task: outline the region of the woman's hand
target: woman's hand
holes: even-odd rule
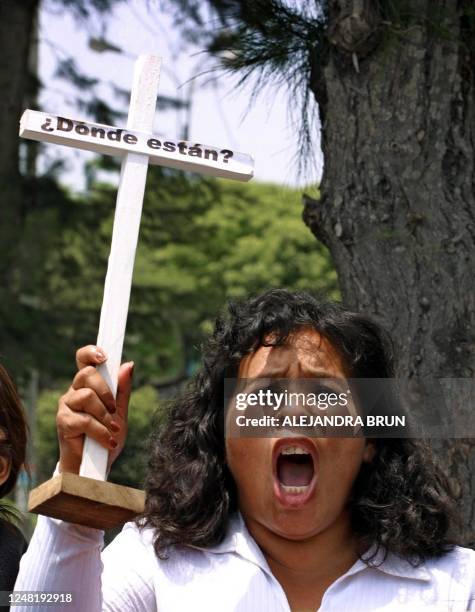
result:
[[[106,362],[107,358],[103,350],[93,344],[77,350],[76,357],[78,371],[68,391],[60,398],[56,420],[60,451],[60,472],[79,473],[85,436],[86,435],[95,440],[109,451],[109,467],[118,456],[123,448],[127,432],[127,414],[132,382],[133,362],[122,364],[119,371],[117,395],[115,400],[107,384],[95,367]]]

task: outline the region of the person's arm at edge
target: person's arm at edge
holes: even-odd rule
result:
[[[101,576],[103,568],[100,553],[103,546],[104,536],[103,531],[68,523],[39,515],[36,527],[27,551],[21,559],[19,572],[15,586],[15,591],[39,591],[72,593],[74,603],[66,608],[71,612],[81,611],[98,612],[102,609],[101,594]],[[44,606],[15,606],[16,612],[33,612],[37,610],[45,610]]]
[[[133,610],[151,612],[157,608],[153,584],[153,548],[147,549],[137,528],[131,524],[126,525],[123,530],[101,554],[104,539],[102,531],[40,516],[27,552],[22,559],[14,591],[39,591],[72,593],[73,603],[64,607],[69,612],[92,612]],[[15,606],[17,612],[32,612],[46,609],[42,605],[34,606]]]

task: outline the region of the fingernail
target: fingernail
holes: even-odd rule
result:
[[[100,349],[96,347],[95,354],[96,359],[98,362],[102,362],[106,360],[107,358],[104,352]]]
[[[130,377],[132,377],[134,371],[135,365],[134,361],[131,361],[130,364]]]
[[[113,420],[110,423],[110,429],[116,433],[118,433],[119,432],[121,428],[120,424]]]
[[[109,444],[113,449],[117,448],[118,444],[118,443],[115,439],[111,437],[109,440]]]

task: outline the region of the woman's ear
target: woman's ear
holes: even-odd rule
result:
[[[4,484],[7,480],[10,474],[11,468],[11,464],[10,460],[5,457],[0,455],[0,486]]]
[[[369,439],[367,439],[365,444],[365,448],[363,454],[363,462],[368,463],[369,463],[373,460],[375,455],[376,455],[376,446],[374,441]]]

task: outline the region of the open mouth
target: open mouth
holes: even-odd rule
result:
[[[303,440],[289,440],[282,439],[274,446],[274,472],[277,495],[282,502],[289,502],[292,506],[296,502],[301,503],[306,502],[314,488],[316,477],[315,452],[311,444]]]

